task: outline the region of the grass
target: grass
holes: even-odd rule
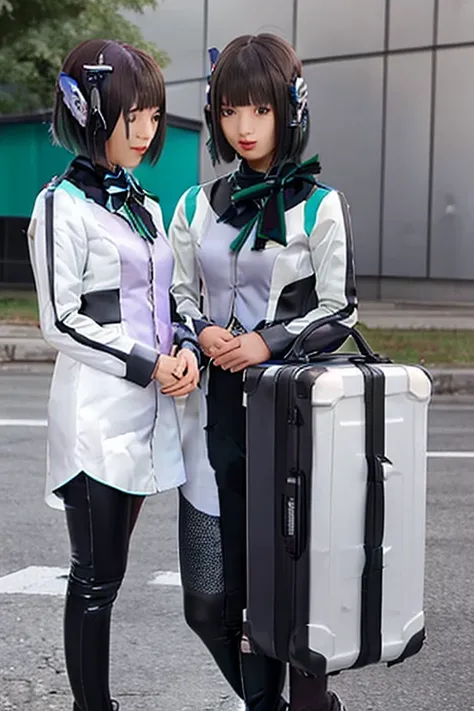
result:
[[[376,352],[387,356],[395,361],[409,363],[422,363],[429,367],[433,366],[446,365],[463,367],[474,366],[474,330],[429,330],[369,329],[361,323],[358,328]],[[34,292],[1,292],[0,297],[0,322],[20,325],[25,324],[38,325],[38,314],[36,298]]]
[[[34,292],[5,292],[0,293],[0,323],[6,323],[18,325],[37,325],[39,320],[37,302]]]
[[[474,330],[443,330],[431,329],[421,330],[411,329],[407,330],[391,329],[370,329],[360,324],[359,329],[375,352],[385,355],[395,361],[403,363],[421,363],[429,367],[447,365],[458,367],[474,366]]]

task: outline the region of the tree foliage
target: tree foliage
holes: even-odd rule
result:
[[[166,55],[158,50],[154,44],[145,41],[139,28],[120,13],[125,10],[141,12],[148,7],[155,8],[158,0],[0,0],[0,113],[19,113],[51,108],[53,88],[64,57],[74,46],[85,39],[98,38],[116,39],[136,45],[150,52],[163,67],[167,61]]]

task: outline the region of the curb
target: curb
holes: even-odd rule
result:
[[[430,371],[433,380],[433,394],[438,395],[467,395],[474,396],[474,369],[434,369]]]
[[[53,363],[56,356],[56,351],[39,338],[14,338],[0,339],[0,364],[25,363]]]
[[[0,365],[22,365],[53,364],[56,356],[56,351],[40,338],[11,338],[0,338]],[[433,381],[433,395],[463,395],[474,396],[474,369],[451,369],[438,368],[430,370]]]

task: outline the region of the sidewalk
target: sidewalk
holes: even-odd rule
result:
[[[362,302],[359,311],[359,320],[369,328],[402,329],[451,329],[474,330],[474,305],[450,305],[445,307],[428,305],[373,302]],[[0,364],[53,363],[55,356],[55,351],[43,341],[38,326],[17,326],[0,324]],[[453,368],[449,369],[432,369],[435,394],[464,395],[474,396],[474,368]]]
[[[429,329],[452,330],[474,330],[474,305],[451,305],[443,307],[438,305],[378,302],[362,302],[359,309],[359,321],[363,323],[369,328],[400,329]]]

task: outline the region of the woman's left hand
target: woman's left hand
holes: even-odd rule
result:
[[[198,364],[196,357],[192,351],[186,348],[182,348],[176,355],[178,362],[173,374],[176,378],[176,383],[162,388],[161,392],[166,395],[170,395],[176,397],[187,395],[195,389],[199,382],[200,376]]]
[[[213,361],[215,365],[220,367],[233,373],[239,372],[250,366],[259,364],[268,360],[271,356],[271,352],[264,340],[256,331],[238,336],[231,341],[222,345],[214,354]],[[238,342],[238,346],[236,348],[236,342]]]

